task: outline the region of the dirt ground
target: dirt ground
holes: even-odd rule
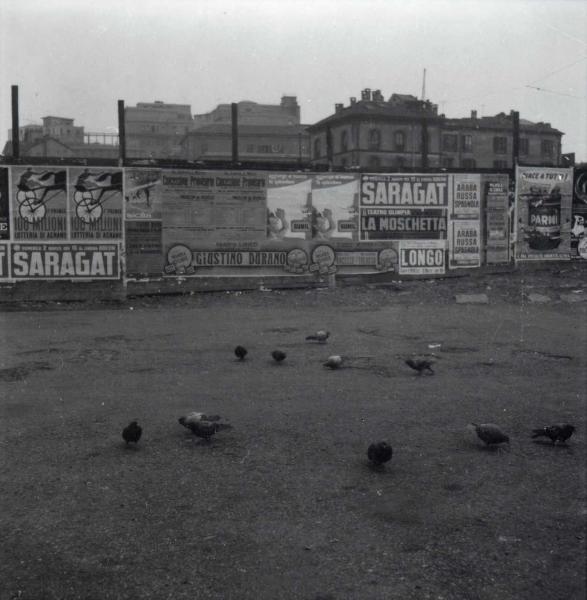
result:
[[[163,298],[136,298],[122,305],[38,304],[5,307],[0,314],[0,600],[254,600],[423,600],[582,600],[585,596],[586,525],[587,269],[582,265],[547,268],[457,279],[329,289],[219,293]],[[178,424],[177,417],[194,410],[220,414],[234,426],[206,446]],[[477,445],[464,432],[469,422],[497,422],[511,438],[510,448],[491,450]],[[530,440],[531,428],[564,420],[578,427],[566,447]],[[368,467],[366,455],[368,444],[383,439],[393,446],[393,459],[381,472]],[[402,361],[408,356],[430,354],[436,362],[434,376],[417,376]],[[125,448],[120,430],[135,417],[145,430],[137,448]],[[486,294],[488,304],[458,304],[454,296],[463,293]],[[332,353],[345,356],[345,368],[331,372],[320,364]],[[305,341],[305,335],[324,328],[332,333],[327,345]],[[242,343],[250,352],[245,362],[235,361],[233,347]],[[269,353],[278,347],[288,353],[284,364],[273,364]]]

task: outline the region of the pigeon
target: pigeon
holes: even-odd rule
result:
[[[202,421],[213,422],[221,421],[221,417],[218,415],[207,415],[203,413],[197,412],[193,412],[183,416],[179,417],[178,422],[185,427],[189,429],[189,424]]]
[[[321,331],[318,331],[314,334],[307,336],[306,339],[307,340],[317,341],[321,343],[326,343],[326,342],[330,335],[330,331],[319,330]]]
[[[546,426],[537,429],[533,429],[532,439],[543,436],[551,439],[553,446],[558,442],[564,443],[571,437],[575,430],[575,426],[565,423],[553,424],[555,425]]]
[[[385,463],[391,460],[393,452],[391,446],[383,441],[378,442],[370,444],[368,448],[367,453],[368,458],[375,466],[380,467]]]
[[[332,369],[337,369],[341,367],[343,363],[343,358],[339,355],[331,355],[323,364],[323,366]]]
[[[225,423],[213,422],[202,420],[194,421],[188,422],[186,426],[190,429],[193,434],[198,437],[203,439],[208,442],[210,441],[211,437],[219,431],[223,430],[232,429],[231,425]]]
[[[274,350],[271,354],[272,358],[278,363],[280,363],[285,360],[286,356],[286,353],[282,351],[278,350]]]
[[[129,425],[124,428],[122,432],[122,436],[127,446],[130,442],[137,444],[142,434],[142,428],[138,424],[136,420],[133,420]]]
[[[509,436],[504,433],[496,424],[479,424],[472,423],[471,425],[474,427],[478,438],[484,442],[488,446],[495,446],[504,443],[510,443]]]
[[[247,355],[247,351],[243,346],[239,345],[235,348],[234,352],[238,359],[242,361],[245,357]]]
[[[406,359],[404,363],[416,371],[417,371],[420,376],[424,373],[434,374],[432,367],[433,362],[429,360],[421,359]]]

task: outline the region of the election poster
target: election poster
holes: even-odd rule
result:
[[[128,220],[160,220],[162,213],[162,196],[161,192],[162,182],[162,173],[161,169],[128,168],[124,172],[124,190],[125,218]]]
[[[80,168],[69,168],[69,194],[70,240],[118,240],[123,238],[123,173],[121,169],[111,168]]]
[[[9,208],[10,204],[9,197],[9,169],[6,167],[0,167],[0,240],[6,240],[10,239],[10,227]]]
[[[574,188],[572,210],[571,249],[573,258],[587,258],[587,234],[586,230],[587,220],[587,167],[583,166],[575,169],[574,176]]]
[[[284,173],[267,173],[267,239],[274,241],[283,241],[293,239],[305,240],[311,237],[312,228],[311,209],[312,175],[303,173]]]
[[[399,275],[421,275],[444,274],[446,270],[445,264],[446,244],[446,240],[401,240],[399,243]]]
[[[13,243],[11,254],[11,275],[13,279],[120,279],[119,256],[119,245],[115,243],[108,244],[68,243],[52,242],[54,243]]]
[[[359,176],[352,174],[328,174],[315,174],[312,182],[311,201],[312,239],[320,241],[352,240],[357,239],[358,225],[358,196]]]
[[[11,210],[13,222],[12,240],[67,240],[67,172],[66,168],[35,166],[16,167],[12,166]]]
[[[449,176],[445,174],[366,174],[361,176],[360,206],[360,241],[369,241],[417,239],[445,240],[447,236],[447,215],[451,193]]]
[[[571,220],[573,185],[573,168],[529,167],[517,166],[516,171],[516,206],[515,257],[516,261],[539,260],[570,260],[571,244]]]

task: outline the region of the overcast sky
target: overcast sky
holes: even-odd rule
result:
[[[19,85],[21,124],[40,123],[43,116],[52,115],[73,118],[89,132],[117,131],[117,99],[123,99],[127,106],[158,100],[191,105],[192,113],[210,112],[217,104],[247,100],[278,105],[282,94],[297,95],[303,123],[313,123],[333,113],[335,103],[346,104],[364,88],[381,89],[386,99],[393,93],[407,93],[422,97],[423,69],[426,73],[426,98],[439,105],[439,111],[450,117],[465,117],[475,108],[481,116],[518,110],[522,119],[548,122],[563,132],[563,152],[576,152],[578,159],[587,161],[587,3],[583,0],[269,0],[243,1],[211,0],[0,0],[0,149],[11,126],[10,85]]]

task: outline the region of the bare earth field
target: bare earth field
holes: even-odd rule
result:
[[[212,294],[162,298],[137,298],[122,305],[30,305],[6,308],[0,314],[0,600],[233,600],[421,600],[583,600],[586,589],[586,544],[587,268],[555,265],[547,269],[482,277],[370,287]],[[177,417],[193,410],[220,414],[234,426],[205,445],[178,424]],[[472,421],[498,423],[511,437],[510,449],[487,450],[466,439],[465,426]],[[578,429],[567,445],[555,446],[530,440],[531,428],[561,421],[571,421]],[[369,468],[365,452],[370,442],[382,439],[393,445],[394,457],[382,472]],[[435,354],[436,375],[418,377],[402,361],[412,354]],[[134,417],[145,429],[137,448],[125,448],[120,431]],[[456,304],[458,293],[485,293],[489,304]],[[320,363],[333,353],[345,356],[345,368],[335,371],[324,369]],[[322,327],[332,333],[325,345],[305,341],[305,336]],[[249,348],[248,360],[237,362],[232,352],[237,343]],[[278,347],[289,355],[283,364],[273,364],[269,353]]]

